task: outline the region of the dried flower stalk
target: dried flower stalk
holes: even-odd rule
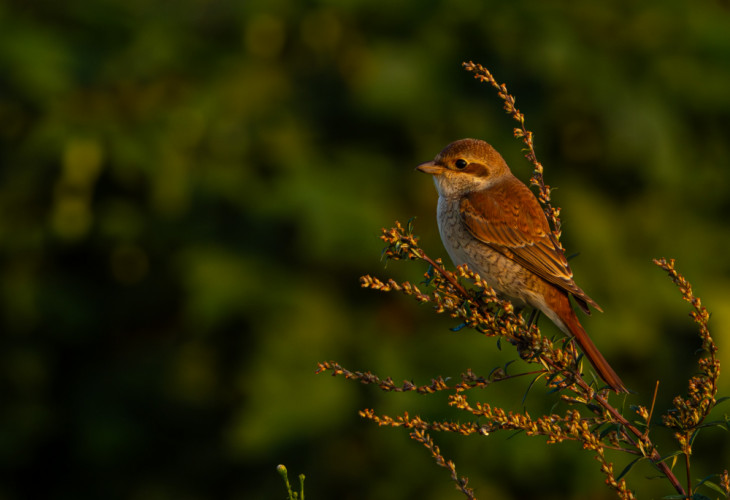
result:
[[[548,444],[570,441],[578,442],[598,460],[607,485],[622,499],[635,499],[624,478],[635,463],[646,460],[665,476],[678,495],[691,499],[698,488],[691,483],[690,466],[693,439],[717,403],[717,382],[720,370],[716,347],[708,329],[709,314],[695,295],[690,284],[675,269],[673,260],[658,259],[654,262],[664,269],[694,309],[691,316],[698,325],[704,356],[699,359],[699,374],[690,378],[688,395],[675,397],[672,408],[662,416],[663,425],[672,430],[684,457],[687,474],[686,489],[666,461],[677,453],[661,454],[652,439],[652,421],[659,383],[648,408],[644,404],[633,407],[634,416],[626,416],[608,400],[614,397],[608,387],[598,387],[584,377],[580,353],[569,339],[555,342],[543,337],[535,324],[528,324],[509,302],[499,298],[493,289],[466,266],[458,266],[455,271],[446,270],[440,259],[431,259],[420,246],[410,221],[405,227],[397,221],[391,229],[383,229],[381,236],[386,245],[382,255],[389,260],[421,261],[429,265],[422,284],[399,283],[392,279],[386,281],[367,275],[360,278],[362,287],[385,292],[399,292],[461,321],[464,325],[488,337],[499,337],[514,346],[520,358],[539,367],[534,370],[509,376],[497,368],[488,376],[480,376],[469,370],[461,374],[461,381],[450,386],[443,377],[433,377],[430,384],[418,385],[407,381],[398,386],[388,377],[383,379],[369,372],[351,371],[334,362],[320,362],[317,370],[378,387],[383,391],[428,393],[450,391],[448,405],[469,417],[467,421],[430,421],[404,413],[394,417],[378,414],[372,409],[362,410],[359,415],[381,426],[403,427],[411,430],[410,437],[426,446],[438,465],[448,469],[457,488],[469,499],[475,498],[474,493],[467,485],[467,478],[458,476],[453,462],[445,459],[428,432],[432,431],[485,436],[504,430],[519,430],[530,436],[546,436]],[[509,412],[485,402],[472,402],[468,396],[475,390],[485,390],[493,383],[525,374],[544,379],[547,385],[569,408],[562,414],[554,413],[533,418],[526,412]],[[479,80],[487,82],[497,89],[505,109],[519,124],[513,134],[527,145],[527,158],[535,166],[531,182],[538,190],[538,195],[556,238],[560,237],[559,209],[550,205],[550,186],[544,182],[542,166],[535,154],[532,132],[526,129],[523,114],[515,107],[515,100],[487,69],[470,61],[463,66]],[[635,458],[617,478],[612,463],[606,459],[605,450],[617,450]],[[702,482],[727,496],[730,492],[729,472],[725,471],[719,475],[719,485],[706,481]]]

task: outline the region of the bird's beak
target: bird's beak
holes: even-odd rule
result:
[[[436,164],[432,161],[426,162],[421,164],[416,167],[416,170],[423,172],[428,174],[437,175],[443,172],[444,168]]]

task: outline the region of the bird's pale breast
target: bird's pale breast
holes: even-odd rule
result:
[[[438,202],[437,217],[440,234],[445,247],[455,265],[467,264],[471,270],[475,272],[499,293],[511,299],[515,306],[523,306],[527,304],[541,309],[545,301],[530,291],[533,287],[527,286],[541,279],[522,266],[472,236],[461,219],[459,208],[459,198],[448,198],[441,196]]]

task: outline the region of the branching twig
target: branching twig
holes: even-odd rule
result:
[[[504,101],[504,109],[520,125],[512,131],[514,136],[522,140],[527,148],[526,157],[535,168],[530,183],[538,188],[538,198],[542,204],[546,216],[551,223],[556,240],[560,240],[561,233],[560,208],[551,206],[551,187],[544,182],[542,165],[538,160],[534,148],[533,133],[526,128],[524,115],[516,106],[516,99],[508,93],[506,85],[498,83],[489,70],[481,65],[470,61],[463,63],[463,67],[474,75],[477,80],[488,83],[496,89],[500,98]]]
[[[428,449],[438,465],[447,468],[450,472],[451,478],[455,483],[457,488],[470,500],[476,500],[472,489],[467,487],[468,482],[468,478],[458,476],[453,461],[447,460],[442,456],[439,447],[435,445],[431,437],[425,431],[417,429],[410,434],[411,438],[422,443]]]
[[[373,409],[360,411],[360,415],[382,426],[411,428],[410,437],[427,447],[438,465],[448,469],[457,488],[470,499],[475,498],[464,477],[458,476],[453,462],[445,459],[427,431],[451,432],[466,435],[487,435],[500,430],[517,430],[529,435],[547,436],[547,442],[577,441],[594,453],[609,486],[623,499],[634,499],[624,477],[633,464],[646,458],[664,475],[677,493],[686,498],[694,497],[690,464],[692,441],[716,404],[719,363],[716,354],[717,349],[707,327],[709,314],[694,295],[690,284],[675,269],[673,260],[655,260],[678,286],[684,299],[694,306],[691,316],[699,326],[703,352],[708,354],[699,360],[700,373],[690,379],[688,396],[673,399],[673,408],[661,417],[665,427],[672,429],[685,459],[687,485],[686,490],[665,461],[674,454],[662,456],[651,437],[653,415],[659,386],[658,381],[648,410],[643,406],[636,407],[636,412],[644,423],[631,421],[609,401],[609,388],[597,389],[583,377],[581,355],[571,341],[562,341],[562,347],[542,336],[536,325],[527,323],[508,301],[501,299],[489,285],[465,266],[458,266],[455,273],[443,267],[440,259],[432,259],[420,247],[411,222],[405,228],[397,221],[394,227],[383,230],[381,238],[386,244],[383,254],[389,260],[421,260],[429,266],[422,289],[408,282],[399,283],[391,279],[385,282],[368,275],[361,278],[361,286],[382,291],[398,291],[412,297],[420,303],[429,303],[437,313],[446,313],[486,336],[502,338],[516,347],[519,356],[529,363],[538,363],[541,368],[512,376],[496,369],[489,377],[481,377],[468,370],[457,384],[448,384],[443,377],[434,377],[428,385],[417,385],[408,380],[397,386],[390,377],[383,379],[369,372],[350,371],[334,362],[320,363],[316,372],[328,371],[362,383],[376,385],[383,391],[428,394],[450,390],[449,405],[469,415],[473,420],[465,422],[429,421],[405,413],[396,417],[377,415]],[[544,377],[549,388],[559,395],[561,401],[573,406],[563,414],[553,413],[533,419],[527,412],[512,413],[485,403],[471,403],[466,396],[474,389],[485,389],[494,382],[525,375],[534,374],[537,379]],[[560,236],[560,210],[550,204],[550,186],[544,183],[543,168],[535,154],[532,131],[526,130],[524,116],[516,107],[514,97],[481,65],[470,62],[463,65],[479,80],[488,82],[497,89],[506,110],[520,125],[513,132],[527,147],[527,159],[535,166],[531,182],[538,190],[538,196],[557,240]],[[606,449],[637,456],[617,478],[614,474],[613,464],[606,460]],[[730,494],[730,480],[725,470],[714,489]]]

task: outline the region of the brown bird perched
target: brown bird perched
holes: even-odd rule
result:
[[[573,297],[582,310],[590,315],[589,304],[601,312],[600,307],[576,284],[566,258],[551,230],[539,203],[530,189],[513,175],[501,155],[489,143],[473,139],[463,139],[450,144],[437,155],[433,161],[418,165],[417,170],[432,175],[439,195],[437,213],[439,231],[445,248],[456,265],[466,264],[500,294],[510,299],[517,308],[528,305],[541,311],[565,333],[574,336],[583,351],[603,380],[616,392],[628,392],[624,384],[585,332],[572,308],[569,297]]]

